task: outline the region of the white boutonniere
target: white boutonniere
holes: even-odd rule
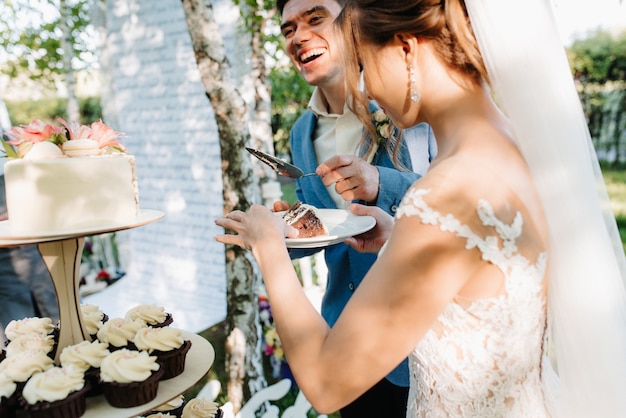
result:
[[[384,111],[380,109],[372,112],[372,119],[374,123],[376,128],[377,136],[376,140],[379,145],[385,145],[387,140],[388,140],[392,137],[394,129],[390,121],[390,119],[384,112]]]
[[[388,140],[391,139],[394,132],[394,128],[389,117],[385,114],[383,110],[379,109],[372,112],[372,121],[376,129],[377,137],[376,137],[371,150],[366,159],[370,163],[371,163],[375,154],[380,147],[385,147]]]

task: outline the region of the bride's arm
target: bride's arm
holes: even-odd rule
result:
[[[472,267],[479,259],[474,252],[465,250],[463,240],[448,232],[442,232],[438,227],[422,224],[418,217],[403,217],[397,221],[386,249],[380,256],[351,299],[334,327],[330,329],[308,300],[299,281],[285,247],[281,226],[273,222],[262,209],[255,208],[248,214],[238,214],[239,221],[221,219],[218,224],[236,230],[240,235],[217,236],[218,241],[236,243],[251,249],[262,271],[277,328],[286,356],[300,388],[319,413],[330,413],[349,403],[384,377],[408,355],[471,274]]]

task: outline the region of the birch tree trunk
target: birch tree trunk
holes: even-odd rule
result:
[[[245,102],[231,77],[231,69],[224,50],[224,44],[213,15],[212,0],[181,0],[184,10],[201,79],[216,116],[222,160],[224,214],[236,209],[246,210],[254,203],[260,203],[260,191],[257,176],[253,174],[251,159],[244,148],[250,141],[248,113]],[[235,246],[226,246],[227,302],[227,332],[237,337],[243,335],[245,339],[245,359],[240,361],[238,347],[232,354],[232,363],[228,351],[226,357],[226,368],[232,378],[227,385],[229,398],[237,412],[250,396],[266,385],[263,369],[260,343],[261,331],[258,315],[258,287],[261,279],[258,267],[250,252]]]
[[[60,29],[62,34],[61,39],[61,47],[63,51],[63,65],[65,76],[65,82],[67,90],[67,98],[66,115],[69,120],[73,121],[80,122],[80,113],[78,101],[76,95],[76,83],[72,63],[74,49],[72,41],[71,30],[69,23],[69,17],[70,9],[65,0],[60,0],[59,6],[60,12]]]
[[[267,23],[271,18],[274,11],[274,4],[273,0],[269,7],[258,0],[235,0],[240,7],[242,16],[245,16],[246,32],[250,35],[251,49],[250,61],[251,65],[250,77],[254,92],[254,101],[251,116],[251,141],[254,147],[274,155],[274,150],[271,123],[271,87],[266,62],[263,34],[265,33]],[[262,183],[276,180],[276,174],[271,168],[264,164],[256,164],[253,163]]]

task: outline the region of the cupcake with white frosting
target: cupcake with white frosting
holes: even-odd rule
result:
[[[169,313],[165,311],[164,307],[159,306],[152,304],[143,304],[130,309],[126,313],[125,318],[131,320],[139,319],[145,322],[147,326],[157,327],[170,326],[173,322],[173,316]]]
[[[173,417],[180,418],[185,404],[184,399],[184,395],[180,395],[167,402],[162,404],[151,411],[147,414],[145,418],[159,416],[155,414],[165,414],[162,416],[169,416]]]
[[[92,340],[95,339],[98,331],[108,320],[108,316],[96,305],[90,304],[80,304],[80,308],[82,317],[82,322],[86,328]]]
[[[13,390],[13,394],[7,399],[2,399],[2,403],[7,407],[6,409],[13,412],[19,408],[18,400],[27,381],[34,375],[49,369],[54,366],[52,358],[40,351],[36,350],[30,350],[17,353],[4,359],[0,364],[0,384],[4,387],[3,391],[8,391]]]
[[[113,352],[102,360],[100,371],[100,383],[103,389],[105,398],[112,406],[122,408],[132,407],[144,404],[153,400],[157,396],[158,384],[163,372],[155,356],[150,356],[148,352],[124,349],[120,349]]]
[[[0,371],[0,418],[5,418],[14,417],[18,405],[17,398],[17,385],[11,377]]]
[[[6,358],[25,351],[32,351],[30,350],[40,351],[52,358],[54,358],[54,354],[56,341],[54,335],[46,335],[38,333],[19,335],[8,343],[5,349]]]
[[[50,357],[38,350],[31,350],[21,352],[6,358],[0,363],[0,372],[5,374],[18,384],[18,390],[19,388],[19,384],[27,381],[33,374],[44,371],[54,366],[53,361]]]
[[[13,320],[5,327],[5,335],[8,340],[12,340],[21,335],[36,334],[41,334],[45,335],[52,334],[57,327],[52,322],[51,318],[30,317],[17,320]]]
[[[86,340],[79,343],[65,347],[61,352],[59,358],[62,367],[66,367],[72,365],[83,371],[85,375],[85,380],[90,384],[90,389],[86,396],[93,396],[102,393],[99,382],[100,368],[103,359],[110,354],[107,344],[97,341],[90,342]]]
[[[133,339],[138,330],[146,327],[145,323],[140,320],[132,320],[121,318],[113,318],[103,324],[97,333],[97,340],[104,343],[108,344],[109,350],[113,351],[118,349],[125,348],[134,349]]]
[[[58,330],[57,326],[53,324],[51,318],[30,317],[17,320],[12,320],[5,328],[4,332],[6,337],[9,342],[14,340],[23,335],[51,335],[56,337]]]
[[[188,401],[183,410],[182,418],[223,418],[223,412],[217,403],[204,398],[195,398]]]
[[[179,375],[184,371],[186,355],[191,347],[191,341],[183,339],[181,330],[166,326],[157,328],[149,327],[140,329],[136,334],[133,341],[138,350],[145,350],[150,354],[156,356],[157,360],[164,370],[164,374],[161,379],[164,380],[172,378]]]
[[[21,403],[25,410],[29,412],[31,418],[77,418],[83,415],[86,409],[85,394],[89,387],[85,382],[83,372],[75,366],[71,365],[66,367],[53,367],[45,371],[34,374],[24,386],[21,397]]]

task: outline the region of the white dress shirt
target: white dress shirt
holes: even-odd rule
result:
[[[321,90],[316,87],[308,104],[310,110],[319,118],[314,135],[315,135],[313,144],[318,164],[323,162],[336,155],[357,155],[357,146],[363,133],[362,125],[360,121],[350,110],[347,105],[344,105],[343,114],[332,114],[328,112],[328,104]],[[335,191],[335,183],[326,188],[335,202],[338,208],[347,208],[351,202],[343,200],[341,196]]]

